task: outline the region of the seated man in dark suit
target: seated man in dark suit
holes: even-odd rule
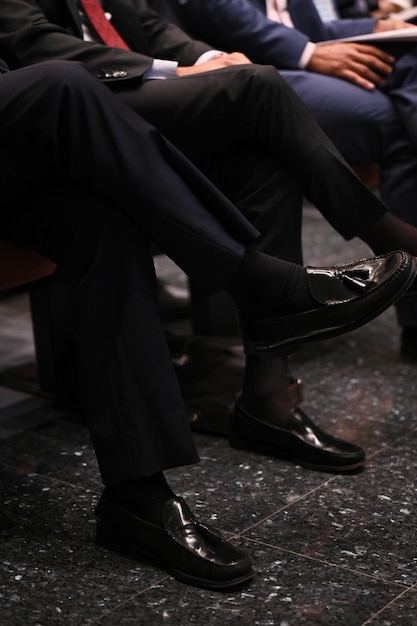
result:
[[[181,498],[172,493],[163,470],[199,461],[159,318],[150,242],[154,242],[209,292],[225,287],[240,309],[243,333],[249,348],[266,359],[308,342],[349,331],[375,317],[401,295],[416,275],[416,258],[399,251],[338,268],[310,269],[257,252],[255,243],[260,233],[155,129],[123,105],[79,63],[49,62],[10,73],[0,60],[0,169],[2,176],[0,235],[34,248],[57,264],[56,278],[72,286],[68,305],[78,350],[83,406],[105,488],[97,508],[97,543],[116,550],[122,546],[150,558],[182,582],[210,588],[232,587],[254,576],[250,559],[221,538],[219,533],[199,523]],[[386,209],[380,205],[380,218]]]
[[[323,22],[312,0],[279,0],[281,14],[274,10],[272,0],[149,0],[151,5],[167,18],[174,20],[193,36],[225,51],[241,51],[254,62],[275,66],[285,80],[301,98],[312,115],[348,161],[356,163],[379,162],[380,195],[393,213],[412,224],[417,225],[417,92],[417,49],[413,43],[410,50],[399,58],[377,47],[355,43],[338,43],[314,45],[319,42],[399,28],[416,28],[398,19],[380,19],[370,17]],[[402,330],[402,353],[417,360],[417,290],[413,297],[409,296],[397,305],[398,322]]]
[[[241,53],[221,54],[205,43],[194,40],[173,24],[167,23],[151,10],[145,0],[106,0],[104,8],[112,15],[110,23],[99,4],[94,6],[105,22],[106,32],[98,35],[99,26],[89,19],[90,5],[84,0],[82,5],[74,0],[3,0],[0,4],[0,50],[13,68],[22,67],[47,59],[79,60],[126,104],[153,124],[203,172],[237,207],[262,234],[256,241],[256,250],[301,264],[301,211],[303,193],[315,204],[329,222],[347,239],[359,235],[377,254],[397,248],[417,255],[417,230],[386,211],[381,215],[381,202],[361,184],[332,144],[315,123],[299,99],[272,67],[254,65]],[[319,430],[299,408],[294,406],[288,392],[287,360],[279,355],[265,363],[243,334],[246,361],[243,389],[232,417],[230,443],[237,448],[260,450],[278,458],[286,458],[312,468],[336,472],[348,471],[363,465],[364,455],[362,448],[338,441]],[[403,186],[417,184],[415,155],[401,146]]]

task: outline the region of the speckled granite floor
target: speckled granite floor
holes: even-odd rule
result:
[[[200,465],[169,472],[169,481],[199,515],[222,528],[253,557],[257,574],[250,586],[241,591],[221,593],[186,587],[152,566],[115,555],[94,545],[93,509],[102,487],[87,431],[69,413],[56,411],[47,400],[0,388],[0,624],[6,626],[97,625],[112,626],[171,624],[238,624],[268,626],[406,626],[417,625],[416,473],[417,465],[416,365],[399,358],[399,335],[392,309],[369,325],[339,339],[312,346],[291,357],[292,372],[303,378],[305,387],[304,409],[325,429],[365,446],[369,458],[365,471],[354,476],[338,476],[306,470],[288,463],[231,449],[224,438],[199,433],[195,435],[201,458]],[[306,263],[330,263],[368,255],[366,247],[355,241],[347,245],[324,224],[316,211],[307,209],[304,235]],[[1,367],[31,356],[29,321],[24,295],[10,302],[6,311],[0,306],[1,328],[15,310],[17,325],[7,330],[0,349]]]

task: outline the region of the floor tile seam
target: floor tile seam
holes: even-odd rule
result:
[[[32,512],[29,518],[23,518],[19,520],[11,527],[0,531],[0,536],[5,536],[8,532],[13,531],[20,529],[24,530],[28,524],[32,524],[34,520],[42,519],[45,515],[49,515],[45,511],[41,510],[36,513]],[[40,475],[34,472],[33,475],[48,479],[48,481],[51,481],[55,483],[59,483],[72,488],[80,488],[87,494],[93,494],[99,496],[101,493],[92,488],[86,487],[79,485],[75,485],[65,482],[61,480],[52,478],[48,476]],[[10,466],[11,469],[16,469],[16,467]],[[4,468],[7,464],[2,464]],[[1,470],[1,464],[0,467]]]
[[[40,519],[44,516],[44,512],[40,511],[39,513],[35,513],[31,515],[30,519],[26,518],[20,519],[10,527],[0,531],[0,537],[8,539],[7,534],[11,532],[15,533],[19,529],[23,530],[27,527],[28,523],[32,524],[36,520]]]
[[[326,385],[333,384],[334,378],[334,369],[326,375],[320,377],[320,382],[315,381],[314,383],[315,389],[322,385]],[[342,367],[338,364],[337,367],[338,376],[345,376],[349,374],[349,372],[354,370],[357,368],[357,364],[349,364]],[[295,373],[295,378],[301,378],[308,391],[308,382],[303,375],[298,377]],[[290,367],[290,371],[297,370],[297,363],[292,363]],[[318,362],[321,356],[317,355],[313,360],[314,362]],[[306,364],[311,365],[310,360]]]
[[[415,424],[415,425],[411,427],[405,426],[405,428],[408,428],[408,432],[403,435],[400,435],[400,438],[405,437],[407,437],[411,434],[409,433],[413,433],[417,432],[417,424]]]
[[[403,428],[407,431],[403,435],[399,435],[399,437],[407,436],[411,433],[417,430],[417,425],[412,426],[408,426],[398,421],[395,416],[389,417],[385,417],[373,416],[371,415],[366,419],[377,424],[390,424],[395,426],[399,426]]]
[[[269,514],[263,517],[252,524],[244,528],[235,535],[241,537],[245,533],[253,529],[276,516],[283,511],[287,510],[301,501],[312,495],[317,491],[325,487],[333,482],[338,479],[339,475],[332,475],[321,483],[315,487],[307,491],[290,502],[283,505]]]
[[[128,604],[142,595],[148,592],[152,592],[156,586],[161,584],[170,579],[170,576],[167,574],[161,577],[160,579],[145,587],[139,591],[133,594],[112,608],[106,610],[98,616],[83,623],[77,626],[91,626],[95,624],[108,616],[117,612]]]
[[[321,386],[325,386],[326,388],[334,385],[334,375],[336,370],[338,379],[346,378],[351,375],[355,379],[361,378],[361,371],[362,365],[358,365],[358,363],[352,362],[352,364],[347,364],[343,366],[339,364],[333,364],[334,368],[325,375],[320,377],[319,381],[314,377],[314,383],[310,383],[309,382],[302,371],[298,377],[302,379],[304,386],[308,394],[309,385],[314,384],[314,389],[316,390]],[[368,369],[374,368],[381,372],[381,358],[387,359],[387,353],[383,352],[373,355],[365,362]],[[381,374],[381,379],[388,379],[392,376],[388,374]],[[291,371],[297,370],[297,364],[292,364]],[[320,358],[318,354],[314,361],[318,362]],[[395,391],[399,385],[394,385]],[[296,372],[293,377],[297,377]]]
[[[372,460],[382,454],[388,450],[394,450],[396,445],[404,439],[409,438],[411,433],[417,432],[417,425],[416,427],[400,435],[390,443],[388,443],[382,447],[376,450],[371,453],[366,455],[366,461]]]
[[[79,490],[81,490],[87,493],[91,493],[99,496],[101,493],[101,488],[100,490],[94,487],[90,486],[86,486],[80,483],[75,483],[69,482],[60,478],[40,473],[33,473],[37,476],[51,480],[55,483],[60,484]]]
[[[162,584],[172,578],[168,573],[162,574],[160,578],[150,584],[145,584],[140,590],[130,594],[124,600],[110,608],[106,609],[98,616],[81,624],[76,626],[87,626],[91,624],[94,624],[98,621],[117,611],[125,605],[144,594],[155,590],[158,585]],[[67,580],[67,582],[73,579],[77,574],[73,574]],[[13,529],[7,529],[10,531],[18,527],[14,526]],[[2,532],[7,533],[7,530]]]
[[[79,483],[74,483],[66,481],[60,478],[38,472],[28,472],[24,474],[16,474],[16,478],[27,476],[34,476],[42,478],[57,484],[61,484],[72,488],[85,491],[87,493],[92,493],[100,496],[101,490],[97,489],[94,487],[87,487]],[[0,462],[0,469],[3,465],[4,468],[13,470],[17,470],[19,467],[18,465],[14,465],[6,462]]]
[[[372,622],[375,618],[379,616],[386,610],[397,603],[400,598],[402,598],[410,593],[414,593],[414,585],[412,588],[408,588],[402,591],[399,595],[394,598],[383,607],[379,610],[373,614],[364,622],[359,626],[366,626],[373,623]]]
[[[417,584],[408,586],[383,577],[373,575],[363,571],[347,566],[314,557],[292,550],[276,544],[271,544],[267,542],[249,537],[244,537],[247,541],[261,546],[279,550],[282,552],[290,554],[323,565],[329,566],[346,572],[347,571],[356,576],[363,576],[377,582],[381,582],[393,586],[398,587],[403,590],[400,595],[407,591],[417,592]]]
[[[354,362],[353,358],[351,363],[346,363],[343,365],[337,364],[337,372],[338,376],[347,376],[350,372],[355,373],[355,378],[359,377],[361,368],[365,365],[365,359],[363,363]],[[386,350],[376,351],[374,350],[371,355],[366,355],[366,366],[370,368],[374,366],[380,370],[381,368],[381,358],[386,359],[387,355]],[[334,379],[334,369],[320,378],[320,384],[325,384],[332,383]],[[305,361],[301,361],[300,365],[295,361],[290,363],[290,367],[291,371],[296,370],[298,366],[302,367]],[[313,361],[317,362],[322,357],[318,354],[317,356],[313,357]],[[399,362],[406,365],[404,361]],[[336,358],[336,354],[333,354],[334,358]],[[304,376],[300,376],[304,381]],[[307,365],[311,364],[308,360]],[[332,339],[328,342],[336,340]],[[361,358],[359,354],[358,358]]]
[[[17,466],[6,462],[5,461],[1,461],[0,464],[0,469],[4,468],[9,469],[16,470],[17,468]]]

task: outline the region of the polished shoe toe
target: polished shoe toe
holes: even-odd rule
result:
[[[323,431],[313,423],[311,419],[298,407],[293,408],[287,420],[286,428],[278,427],[267,423],[250,414],[237,404],[232,415],[229,442],[232,447],[255,452],[294,462],[299,465],[312,469],[337,473],[354,471],[363,467],[365,460],[365,453],[363,449],[356,445],[333,436]]]
[[[114,550],[132,553],[142,556],[161,567],[176,579],[188,584],[209,589],[222,589],[240,585],[251,579],[254,573],[250,559],[244,554],[225,541],[217,530],[200,523],[190,510],[182,498],[172,498],[165,505],[162,516],[162,527],[147,522],[129,512],[110,499],[105,489],[96,508],[97,529],[96,544]]]
[[[372,320],[394,303],[403,294],[413,281],[417,270],[417,258],[402,251],[395,251],[384,255],[339,266],[318,268],[306,267],[307,281],[312,295],[318,304],[317,308],[300,313],[283,316],[256,317],[240,312],[240,321],[245,348],[248,353],[255,353],[264,358],[271,358],[290,353],[309,342],[331,338],[351,331]]]

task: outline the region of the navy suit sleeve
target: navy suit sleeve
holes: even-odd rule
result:
[[[169,12],[164,14],[171,17],[174,13],[181,26],[194,36],[207,42],[214,47],[229,51],[236,51],[243,52],[253,62],[272,65],[282,68],[297,68],[299,60],[309,38],[299,31],[287,27],[267,19],[266,14],[254,6],[246,0],[150,0],[150,4],[163,15],[167,5]]]
[[[331,23],[328,23],[324,25],[326,33],[326,39],[336,39],[372,33],[374,29],[377,20],[374,18],[359,18],[355,19],[341,19]]]

